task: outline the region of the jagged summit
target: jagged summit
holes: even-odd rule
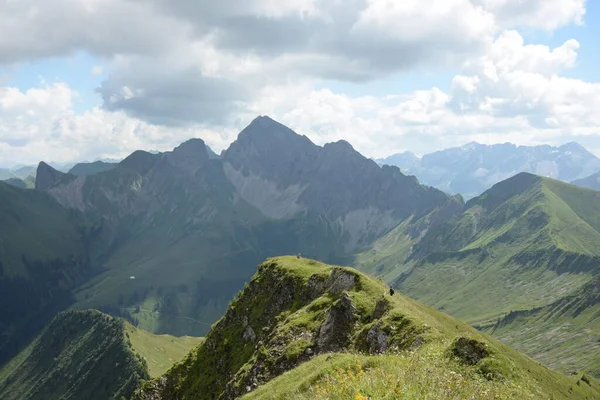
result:
[[[75,176],[61,172],[55,169],[43,161],[39,163],[37,170],[35,189],[40,190],[45,190],[62,183],[65,183],[75,178]]]
[[[181,144],[175,148],[170,153],[175,157],[183,159],[196,159],[207,160],[209,157],[208,149],[205,143],[202,139],[197,138],[193,138],[186,141]]]
[[[294,146],[298,147],[297,151],[304,151],[309,146],[314,144],[305,136],[300,135],[295,132],[286,126],[266,116],[260,116],[255,119],[245,128],[239,134],[237,140],[233,142],[225,152],[225,157],[229,154],[238,152],[241,147],[249,148],[253,147],[256,151],[281,151],[288,152],[290,147]]]
[[[358,153],[350,143],[345,140],[338,140],[338,141],[330,143],[328,143],[323,146],[324,150],[328,151],[327,150],[339,153],[343,153],[347,154],[352,153]]]
[[[160,154],[154,154],[141,150],[135,151],[118,164],[122,167],[134,171],[141,174],[144,174],[151,169],[160,158]]]
[[[172,152],[175,154],[188,155],[198,155],[203,156],[208,153],[206,144],[202,139],[198,138],[192,138],[182,143],[178,146],[174,148]]]

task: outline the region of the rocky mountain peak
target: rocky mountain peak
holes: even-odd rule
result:
[[[591,155],[587,149],[580,144],[576,142],[569,142],[559,147],[560,152],[561,151],[566,151],[582,153],[589,154]]]
[[[137,150],[131,154],[119,163],[120,166],[127,169],[132,170],[142,175],[148,172],[155,164],[159,160],[160,156],[159,155],[140,150]]]
[[[208,150],[203,140],[194,138],[196,139],[191,139],[183,143],[170,152],[165,153],[165,157],[170,164],[180,169],[193,174],[205,164],[210,158]]]
[[[35,189],[40,190],[45,190],[60,183],[64,183],[75,178],[73,175],[67,174],[61,172],[55,169],[43,161],[39,163],[37,170]]]

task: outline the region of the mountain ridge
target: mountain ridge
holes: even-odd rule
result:
[[[336,263],[348,261],[356,250],[367,245],[402,221],[415,217],[419,218],[446,204],[449,197],[437,189],[421,186],[415,178],[404,176],[397,167],[381,167],[354,150],[349,143],[342,141],[320,147],[269,117],[258,117],[241,132],[237,140],[216,159],[201,139],[190,139],[168,152],[154,154],[143,151],[135,151],[110,170],[84,176],[64,175],[43,164],[40,185],[64,207],[81,212],[97,227],[105,245],[97,255],[103,271],[76,291],[77,306],[94,307],[126,317],[139,307],[145,310],[137,316],[141,327],[153,332],[202,336],[225,309],[228,301],[251,276],[253,266],[266,257],[278,254],[298,253]]]
[[[143,379],[149,379],[148,370],[145,361],[135,354],[126,340],[123,322],[97,311],[70,311],[58,314],[35,340],[15,359],[0,369],[0,397],[7,400],[21,400],[86,399],[95,400],[119,399],[130,396]]]
[[[424,236],[414,239],[407,237],[411,249],[397,247],[391,238],[383,238],[373,250],[359,255],[356,266],[381,275],[406,294],[488,331],[502,318],[516,310],[534,310],[562,302],[570,296],[581,297],[581,289],[600,274],[600,252],[596,245],[600,238],[600,222],[597,216],[600,212],[600,193],[558,181],[522,172],[510,179],[497,184],[480,196],[469,200],[460,214],[431,228]],[[566,338],[581,352],[593,351],[600,348],[593,335],[581,336],[576,333],[579,328],[590,329],[593,325],[593,303],[582,302],[589,310],[575,326],[561,328]],[[560,351],[542,359],[559,368],[578,370],[582,368],[598,373],[597,360],[590,363],[582,352],[579,358],[571,357],[559,365]],[[523,332],[504,329],[502,337],[510,344],[524,351],[529,349],[525,346],[518,346]],[[551,339],[540,331],[529,343],[547,347],[551,345]],[[395,235],[406,235],[406,227],[400,227],[398,231],[391,231]],[[543,356],[534,346],[530,349],[533,356]],[[556,322],[568,324],[569,316]],[[375,266],[384,263],[383,267],[378,271]]]
[[[382,398],[397,395],[398,387],[393,375],[404,377],[402,393],[416,395],[416,388],[421,387],[420,395],[435,398],[468,398],[483,392],[515,398],[537,397],[590,398],[598,394],[592,386],[574,385],[571,379],[551,371],[468,326],[399,294],[390,295],[386,285],[355,270],[291,256],[271,258],[262,263],[249,283],[231,304],[226,313],[213,327],[202,345],[162,377],[146,383],[135,393],[134,400],[187,399],[233,399],[247,394],[248,398],[276,398],[285,394],[286,398],[342,398],[342,391],[346,391],[346,398],[373,395],[365,390],[378,390]],[[421,374],[433,376],[459,374],[463,383],[449,384],[450,379],[441,381],[432,380],[424,387],[418,383]],[[304,383],[273,390],[285,373],[294,374],[297,369],[304,372],[304,377],[294,375]],[[369,388],[360,377],[380,370],[387,367],[385,382]],[[343,379],[343,375],[331,385],[327,385],[328,375],[352,372],[351,379]],[[326,366],[331,358],[340,363],[334,371]],[[411,364],[415,359],[422,360],[422,365]],[[307,380],[305,368],[313,369]]]

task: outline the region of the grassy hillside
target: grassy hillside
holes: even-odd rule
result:
[[[169,335],[157,335],[138,329],[129,323],[125,321],[125,333],[131,344],[133,351],[144,359],[148,367],[150,377],[157,377],[165,373],[174,364],[182,359],[193,349],[203,342],[204,338],[190,337],[186,336],[182,337],[177,337]]]
[[[231,304],[225,316],[212,328],[203,344],[159,379],[147,383],[135,394],[134,399],[231,399],[247,394],[248,398],[367,398],[397,398],[400,393],[419,398],[468,398],[484,394],[489,398],[566,398],[594,399],[600,396],[595,380],[564,376],[552,371],[463,323],[397,293],[391,296],[387,284],[351,269],[326,265],[312,260],[281,257],[265,261],[246,287]]]
[[[373,248],[357,257],[357,267],[369,271],[373,264],[380,263],[386,279],[409,296],[475,325],[488,329],[513,311],[523,312],[520,319],[539,313],[539,309],[581,298],[584,287],[600,274],[600,193],[528,174],[521,174],[498,184],[481,196],[468,202],[463,213],[452,220],[432,228],[418,242],[413,240],[411,250],[406,254],[404,242],[399,245],[392,242],[381,248]],[[588,311],[577,316],[577,322],[563,309],[554,310],[553,317],[540,324],[541,318],[530,321],[532,329],[537,330],[538,334],[528,329],[526,336],[516,324],[505,324],[503,330],[494,331],[508,343],[563,371],[598,370],[600,359],[590,360],[586,353],[597,348],[590,336],[578,334],[576,327],[586,327],[594,324],[595,315],[588,301],[580,301]],[[556,336],[542,334],[543,329],[557,329],[568,323],[563,341],[570,345],[554,349]],[[385,243],[390,239],[388,235],[377,243]],[[390,260],[389,253],[399,256]]]
[[[126,338],[123,321],[92,310],[64,312],[55,317],[39,337],[17,356],[0,370],[0,398],[7,400],[63,400],[96,399],[100,400],[119,399],[123,396],[128,397],[142,379],[148,379],[147,365],[142,358],[134,353]]]
[[[576,371],[574,366],[587,371],[594,376],[600,377],[600,364],[599,360],[600,348],[600,278],[597,277],[576,292],[549,305],[532,310],[514,311],[498,321],[485,327],[486,332],[492,333],[504,342],[521,351],[526,351],[536,359],[557,370],[563,370],[571,373]]]
[[[46,193],[22,189],[0,182],[0,294],[0,364],[15,353],[19,348],[29,342],[33,336],[53,317],[56,311],[63,309],[72,301],[71,290],[94,273],[87,253],[95,236],[76,212],[64,209]]]

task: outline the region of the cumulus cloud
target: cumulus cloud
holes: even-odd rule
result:
[[[66,56],[77,50],[87,51],[93,54],[108,57],[118,54],[152,54],[158,56],[172,46],[175,41],[185,37],[188,27],[176,19],[154,12],[152,8],[145,5],[122,0],[0,0],[0,64],[8,64],[47,57]]]
[[[11,166],[17,164],[34,164],[42,160],[54,162],[75,162],[83,160],[94,160],[99,158],[124,157],[138,149],[166,151],[191,137],[202,137],[214,148],[223,148],[234,136],[235,130],[231,128],[209,128],[201,126],[182,128],[171,128],[154,125],[129,116],[122,112],[110,112],[97,107],[81,114],[76,114],[73,110],[73,100],[78,94],[62,82],[51,85],[46,85],[22,92],[16,88],[6,87],[0,88],[0,166]]]
[[[483,6],[488,10],[493,13],[500,24],[507,28],[526,27],[548,30],[553,30],[570,23],[573,23],[581,25],[586,11],[586,0],[531,0],[527,1],[519,0],[482,0]]]
[[[379,156],[409,148],[420,152],[475,140],[486,142],[511,140],[526,144],[563,138],[566,134],[589,135],[600,126],[595,110],[600,105],[598,84],[561,77],[562,71],[575,65],[580,44],[572,39],[553,49],[542,45],[526,45],[516,29],[553,30],[565,25],[583,23],[586,0],[292,0],[225,0],[218,2],[183,0],[21,0],[0,0],[0,64],[10,64],[83,50],[102,58],[102,75],[107,76],[97,90],[103,105],[78,116],[71,105],[75,94],[65,83],[23,91],[4,87],[0,92],[0,160],[54,158],[52,162],[121,154],[137,148],[166,149],[189,136],[202,136],[215,150],[223,149],[242,127],[258,114],[269,114],[321,143],[344,138],[368,155]],[[365,82],[424,65],[453,67],[460,70],[448,91],[436,88],[386,97],[353,97],[315,86],[326,87],[329,80]],[[60,150],[43,153],[54,145]]]
[[[529,145],[545,143],[559,144],[575,139],[598,151],[597,136],[600,132],[600,84],[559,76],[563,72],[575,64],[579,46],[576,41],[570,40],[555,48],[537,45],[525,45],[522,37],[515,31],[507,31],[492,44],[487,54],[465,63],[462,73],[454,77],[451,90],[447,93],[437,88],[417,91],[407,95],[385,98],[367,97],[353,98],[326,90],[314,91],[307,87],[287,88],[280,93],[294,93],[291,97],[277,96],[277,90],[271,88],[260,107],[274,111],[282,120],[320,143],[343,138],[356,145],[358,149],[371,156],[382,156],[406,150],[412,150],[421,153],[474,141],[485,143],[511,142]],[[285,110],[278,109],[275,105],[285,105]]]

